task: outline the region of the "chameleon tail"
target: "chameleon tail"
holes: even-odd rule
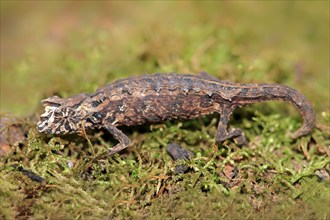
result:
[[[293,104],[299,111],[304,121],[302,126],[295,132],[290,136],[294,139],[298,139],[297,138],[308,134],[312,132],[312,131],[315,126],[315,113],[310,103],[306,98],[306,97],[296,90],[286,86],[281,86],[285,88],[284,89],[285,93],[287,93],[287,100]]]
[[[245,93],[238,94],[236,102],[243,105],[263,101],[275,100],[279,100],[289,102],[293,104],[298,110],[303,118],[303,124],[297,131],[290,135],[293,139],[297,139],[297,138],[308,134],[312,132],[312,131],[315,126],[315,113],[309,101],[301,93],[294,89],[287,86],[280,85],[276,84],[264,84],[260,85],[256,84],[244,84],[241,86],[245,87]]]

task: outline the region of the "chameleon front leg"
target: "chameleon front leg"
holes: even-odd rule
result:
[[[129,138],[120,130],[118,128],[111,124],[105,126],[105,128],[110,132],[108,133],[112,134],[115,139],[118,140],[119,143],[114,146],[115,147],[110,148],[108,152],[108,156],[110,156],[114,154],[123,150],[128,147],[128,146],[131,142]]]
[[[228,106],[226,106],[222,108],[220,112],[220,117],[218,127],[215,138],[217,144],[220,144],[224,141],[228,139],[234,138],[237,142],[237,144],[241,146],[245,144],[246,143],[246,139],[244,134],[242,130],[238,128],[235,128],[229,131],[228,130],[228,123],[231,115],[234,109],[235,108]]]

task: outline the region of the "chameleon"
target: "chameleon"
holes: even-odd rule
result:
[[[91,94],[83,93],[67,98],[62,98],[55,96],[42,100],[45,110],[37,124],[37,130],[42,133],[57,135],[62,135],[76,133],[81,134],[84,130],[105,129],[119,142],[107,151],[109,156],[121,151],[130,145],[131,141],[118,127],[123,126],[133,126],[170,120],[188,120],[215,113],[219,113],[219,120],[215,138],[216,144],[221,144],[228,139],[233,139],[240,145],[246,144],[245,133],[239,128],[228,129],[228,124],[231,115],[235,109],[251,104],[272,100],[284,101],[293,104],[300,113],[303,119],[303,125],[295,132],[289,134],[293,140],[312,132],[315,125],[315,113],[309,101],[298,91],[285,85],[275,84],[243,84],[220,80],[206,73],[194,74],[159,73],[155,74],[135,76],[110,83]]]

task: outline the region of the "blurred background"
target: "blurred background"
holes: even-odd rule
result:
[[[201,71],[207,71],[220,78],[245,83],[282,83],[296,88],[308,97],[319,112],[329,110],[329,1],[273,1],[267,2],[255,1],[183,2],[161,1],[156,2],[110,1],[11,1],[1,0],[1,26],[0,49],[1,55],[0,112],[18,115],[30,115],[35,113],[40,106],[40,99],[56,94],[66,97],[81,92],[90,92],[112,80],[132,75],[148,73],[163,72],[197,73]]]

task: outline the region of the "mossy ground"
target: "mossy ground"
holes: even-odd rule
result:
[[[23,123],[28,132],[26,144],[13,147],[11,153],[0,159],[0,218],[70,219],[126,218],[147,217],[153,219],[173,218],[250,219],[330,219],[329,160],[329,126],[330,120],[329,79],[329,1],[302,2],[206,2],[162,2],[154,3],[148,2],[132,3],[104,2],[97,4],[90,2],[21,2],[1,1],[1,111],[24,117],[29,116]],[[131,146],[123,152],[107,160],[93,161],[94,157],[116,143],[104,130],[89,134],[88,139],[76,136],[66,137],[43,136],[36,131],[34,117],[43,112],[39,102],[43,98],[56,94],[66,97],[82,92],[93,92],[96,88],[116,79],[138,74],[162,72],[196,73],[206,71],[221,79],[247,83],[274,82],[292,86],[306,95],[316,109],[317,127],[313,134],[292,142],[287,135],[288,131],[293,131],[301,125],[300,117],[293,107],[285,103],[272,102],[255,105],[236,111],[230,126],[241,127],[245,132],[250,144],[239,148],[233,141],[226,141],[223,146],[216,146],[213,139],[216,129],[217,115],[187,122],[173,122],[129,128],[123,128],[132,140]],[[192,160],[174,163],[166,151],[166,144],[177,142],[195,154]],[[46,179],[42,184],[33,181],[13,167],[15,163]],[[188,173],[177,175],[173,173],[175,165],[185,163],[190,169]]]

